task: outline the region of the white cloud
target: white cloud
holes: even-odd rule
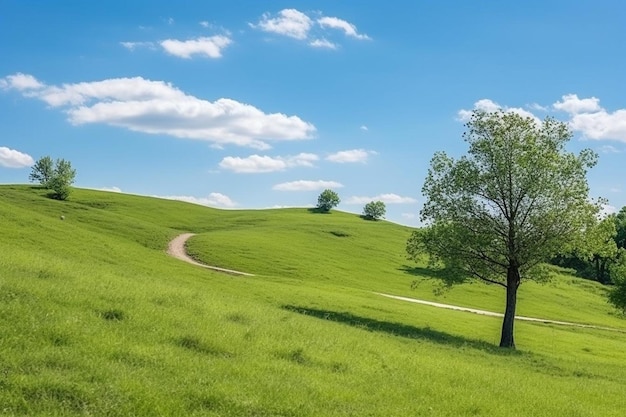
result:
[[[295,206],[293,205],[274,205],[266,208],[270,209],[283,209],[302,208],[312,208],[316,206],[312,204],[308,204],[306,205]]]
[[[549,107],[543,106],[537,103],[533,103],[527,106],[528,107],[533,110],[539,111],[546,112],[550,110]]]
[[[232,41],[229,37],[221,35],[215,35],[217,36],[205,37],[183,41],[172,39],[168,39],[160,42],[160,44],[168,54],[187,59],[192,57],[192,55],[204,55],[211,58],[220,58],[222,55],[222,50],[232,43]]]
[[[599,148],[599,151],[602,153],[621,153],[622,151],[611,145],[604,145]]]
[[[136,49],[141,48],[145,48],[154,49],[154,43],[152,42],[132,42],[126,41],[128,42],[120,42],[121,45],[131,51],[133,51]]]
[[[0,166],[7,168],[23,168],[32,166],[35,162],[33,158],[29,155],[16,150],[5,147],[0,147]]]
[[[257,24],[250,24],[251,27],[259,29],[266,32],[273,33],[293,38],[299,40],[306,40],[311,47],[331,49],[337,49],[339,45],[337,43],[327,39],[325,35],[330,34],[324,29],[332,29],[342,31],[346,36],[361,40],[370,40],[371,38],[365,34],[359,33],[355,25],[345,20],[335,17],[320,17],[314,20],[308,15],[295,9],[283,9],[275,15],[268,13],[264,13]],[[322,13],[316,12],[315,14],[318,16]]]
[[[320,39],[316,39],[310,42],[309,43],[310,46],[318,48],[337,49],[338,45],[332,42],[327,40],[327,39],[322,38]]]
[[[369,151],[362,149],[354,149],[352,150],[340,151],[330,155],[325,159],[332,162],[341,163],[364,163],[368,161],[369,156],[377,153],[373,151]]]
[[[253,27],[258,28],[264,31],[278,34],[302,40],[307,38],[313,22],[307,15],[295,9],[283,9],[278,14],[278,16],[273,17],[268,13],[263,14],[257,25],[250,25]]]
[[[300,166],[312,167],[314,162],[319,159],[317,155],[309,153],[301,153],[297,155],[286,157],[272,157],[268,156],[252,155],[245,158],[237,157],[224,157],[218,166],[223,169],[229,170],[238,173],[265,173],[269,172],[282,171],[288,168]]]
[[[104,187],[98,188],[98,190],[103,191],[110,192],[121,193],[122,191],[120,188],[116,186],[111,186],[113,187]]]
[[[229,197],[221,193],[213,192],[207,197],[183,196],[158,196],[161,198],[172,200],[178,200],[200,205],[215,207],[232,208],[237,206],[238,204]]]
[[[558,101],[553,104],[554,109],[567,112],[572,115],[583,113],[597,112],[602,110],[599,104],[599,99],[594,97],[581,99],[575,94],[562,95],[562,101]]]
[[[404,218],[409,219],[415,219],[417,216],[413,213],[403,213],[400,215]]]
[[[207,21],[200,21],[199,23],[202,27],[207,28],[209,28],[211,26],[209,22]]]
[[[369,129],[366,125],[362,125],[361,127],[360,125],[360,129],[363,131],[368,131]]]
[[[363,34],[359,34],[356,28],[356,26],[344,20],[334,17],[323,17],[317,20],[317,22],[319,25],[325,28],[329,28],[343,30],[346,35],[360,40],[370,40],[369,36]]]
[[[591,139],[601,140],[605,139],[626,142],[626,109],[618,110],[612,113],[609,113],[603,109],[594,113],[583,113],[575,114],[570,121],[570,125],[573,130],[582,132],[586,138]]]
[[[626,142],[626,109],[621,109],[614,112],[610,113],[600,106],[600,99],[595,97],[579,99],[577,94],[566,94],[560,100],[553,104],[554,109],[563,111],[569,114],[571,118],[569,122],[570,127],[574,130],[580,132],[588,139],[595,139],[599,140],[608,139],[616,140]]]
[[[489,113],[495,112],[500,110],[509,113],[516,113],[524,117],[529,117],[536,121],[534,122],[540,123],[541,121],[532,113],[522,108],[518,108],[503,106],[501,106],[497,103],[489,99],[481,99],[474,103],[474,108],[470,110],[463,109],[458,112],[458,121],[466,122],[470,120],[473,110],[478,110],[483,111]]]
[[[372,201],[381,201],[387,204],[409,204],[416,203],[417,200],[411,197],[406,197],[391,193],[381,194],[373,197],[361,196],[354,196],[349,198],[346,202],[346,204],[366,204]]]
[[[600,101],[597,97],[585,98],[579,98],[575,93],[562,96],[562,101],[558,101],[553,104],[554,109],[566,112],[571,116],[569,123],[570,127],[575,131],[580,131],[587,139],[605,140],[615,140],[626,142],[626,109],[620,109],[612,113],[600,106]]]
[[[282,191],[310,191],[327,189],[340,188],[344,186],[340,183],[335,181],[328,181],[320,180],[316,181],[304,180],[300,180],[298,181],[294,181],[277,184],[273,186],[273,190]]]
[[[175,20],[171,17],[170,16],[167,20],[167,22],[169,25],[173,25],[175,22]]]
[[[102,81],[46,86],[30,76],[28,85],[34,86],[23,92],[23,73],[21,77],[9,76],[0,80],[5,89],[14,88],[26,96],[40,99],[53,107],[64,107],[70,123],[75,125],[100,123],[145,133],[168,135],[179,138],[203,140],[218,146],[229,144],[265,149],[270,147],[267,141],[286,141],[310,139],[315,131],[315,127],[296,116],[290,116],[280,113],[267,114],[253,106],[224,97],[212,102],[188,95],[166,82],[148,80],[141,77],[108,79]]]
[[[44,85],[31,75],[20,73],[15,73],[17,74],[7,76],[7,77],[0,79],[0,88],[5,89],[15,89],[21,91],[27,90],[38,89],[42,88]]]

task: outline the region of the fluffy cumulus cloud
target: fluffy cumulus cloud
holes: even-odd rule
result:
[[[205,37],[183,41],[173,39],[169,39],[161,41],[160,44],[165,51],[170,54],[178,57],[187,59],[192,57],[194,55],[199,55],[214,58],[220,58],[222,55],[222,50],[231,44],[233,42],[229,37],[221,35],[215,35],[217,36]]]
[[[7,168],[23,168],[32,166],[34,163],[34,159],[29,155],[13,149],[6,147],[0,146],[0,166]]]
[[[474,103],[473,109],[467,110],[468,109],[463,109],[458,112],[458,119],[463,122],[469,121],[474,110],[478,110],[487,112],[491,112],[502,111],[507,112],[516,113],[524,117],[528,117],[534,119],[538,124],[540,121],[534,114],[525,109],[521,108],[502,106],[495,102],[489,99],[481,99]]]
[[[305,14],[295,9],[283,9],[274,17],[268,13],[264,13],[257,25],[250,25],[266,32],[274,33],[302,40],[306,39],[313,23],[312,19]]]
[[[600,106],[600,100],[594,97],[581,99],[575,94],[563,95],[561,100],[553,104],[554,109],[568,113],[570,117],[569,123],[571,128],[575,131],[581,132],[587,139],[604,140],[614,140],[626,142],[626,109],[620,109],[614,112],[610,112]]]
[[[159,196],[159,198],[182,201],[200,205],[208,206],[212,207],[233,208],[239,205],[229,197],[221,193],[216,192],[212,192],[206,197],[184,196]]]
[[[574,114],[596,112],[601,110],[599,103],[599,99],[594,97],[583,99],[579,99],[576,94],[571,94],[562,96],[562,100],[557,102],[553,104],[554,109],[567,112],[567,113]]]
[[[355,149],[349,150],[341,151],[334,153],[326,157],[326,160],[337,163],[366,163],[370,155],[377,154],[373,151],[369,151],[362,149]]]
[[[280,113],[268,114],[251,105],[226,98],[221,98],[212,102],[186,94],[169,83],[149,80],[140,77],[107,79],[100,81],[48,86],[25,74],[18,74],[0,79],[0,88],[19,90],[24,96],[40,99],[52,107],[62,108],[68,116],[69,122],[75,125],[90,124],[105,124],[144,133],[166,135],[179,138],[203,140],[218,146],[232,144],[268,150],[270,141],[288,141],[308,139],[315,133],[315,127],[297,116],[290,116]]]
[[[304,180],[299,180],[297,181],[287,182],[274,185],[272,190],[283,191],[313,191],[318,190],[340,188],[344,186],[341,183],[334,181],[316,180],[318,181]]]
[[[381,201],[387,204],[410,204],[415,203],[418,201],[411,197],[402,196],[392,193],[388,193],[386,194],[381,194],[373,197],[361,196],[354,196],[347,199],[346,204],[366,204],[372,201]]]
[[[270,33],[278,34],[302,41],[307,41],[309,45],[316,48],[337,49],[338,44],[327,39],[324,35],[337,30],[343,32],[345,36],[360,40],[369,40],[371,39],[367,34],[359,33],[355,25],[345,20],[335,17],[322,16],[317,18],[313,18],[305,13],[295,9],[283,9],[276,14],[264,13],[256,24],[250,24],[251,27]],[[321,13],[315,13],[319,16]]]
[[[0,79],[0,88],[7,89],[15,89],[19,91],[38,89],[43,88],[45,85],[38,81],[34,76],[27,74],[17,73]]]
[[[226,157],[219,163],[220,168],[238,173],[264,173],[282,171],[288,168],[297,167],[312,167],[315,161],[319,159],[317,155],[309,153],[301,153],[297,155],[285,157],[276,157],[253,155],[244,158],[238,157]]]
[[[335,17],[323,17],[317,20],[317,22],[321,27],[328,28],[337,29],[343,31],[345,35],[351,37],[362,40],[367,40],[371,39],[367,35],[358,33],[356,26],[342,19]]]

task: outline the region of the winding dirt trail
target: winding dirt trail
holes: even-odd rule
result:
[[[191,233],[186,233],[178,236],[169,242],[167,253],[171,256],[185,262],[198,266],[220,272],[232,275],[247,276],[255,276],[249,273],[207,265],[196,261],[187,254],[185,247],[185,245],[188,239],[196,234]]]
[[[208,265],[198,262],[189,256],[186,251],[185,245],[188,239],[196,234],[191,233],[185,233],[176,237],[169,243],[167,253],[171,256],[185,262],[215,271],[232,275],[245,276],[254,276],[254,274]],[[471,308],[452,305],[435,302],[375,292],[374,294],[397,300],[453,310],[495,317],[503,317],[503,314],[489,311]],[[583,328],[621,332],[626,333],[626,329],[621,329],[569,322],[521,316],[515,316],[516,320],[533,322]]]
[[[375,293],[375,294],[394,299],[404,301],[425,305],[459,311],[468,312],[481,315],[496,317],[503,317],[503,313],[497,313],[489,311],[452,305],[428,301],[380,293]],[[620,333],[626,333],[626,330],[578,323],[553,320],[521,316],[515,316],[516,320],[558,325],[593,329],[622,332]]]

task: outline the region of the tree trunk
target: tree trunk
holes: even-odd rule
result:
[[[519,269],[515,266],[509,266],[507,271],[506,306],[501,335],[500,347],[515,349],[514,336],[514,325],[517,296],[517,292],[520,282]]]

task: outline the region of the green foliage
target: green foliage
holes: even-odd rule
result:
[[[67,200],[71,192],[71,186],[75,180],[76,172],[71,166],[70,162],[63,159],[57,159],[53,166],[53,160],[48,155],[37,160],[29,176],[31,182],[37,181],[46,188],[52,190],[54,198],[60,200]]]
[[[626,314],[626,249],[620,248],[616,262],[610,265],[612,279],[614,286],[609,292],[608,297],[610,303],[625,314]]]
[[[565,151],[565,145],[572,137],[567,125],[550,118],[540,122],[512,113],[475,111],[466,126],[464,137],[469,146],[468,155],[455,160],[442,152],[434,154],[422,191],[427,200],[421,212],[422,220],[430,224],[422,235],[424,246],[433,259],[442,263],[449,272],[446,276],[458,281],[466,277],[478,278],[507,288],[507,306],[501,344],[513,347],[512,329],[517,288],[524,279],[544,278],[537,268],[541,263],[548,261],[592,222],[599,206],[589,203],[586,170],[596,164],[597,155],[590,150],[583,150],[578,156]]]
[[[29,177],[29,182],[36,182],[40,183],[43,187],[49,188],[48,185],[54,174],[54,162],[50,156],[45,156],[36,161],[31,170]]]
[[[418,262],[422,260],[422,255],[424,254],[425,250],[422,239],[420,230],[413,230],[410,236],[407,240],[405,249],[407,253],[408,259]]]
[[[626,205],[614,216],[616,231],[615,241],[618,248],[622,248],[626,249]]]
[[[568,243],[569,248],[565,250],[565,254],[560,255],[552,261],[559,265],[567,267],[573,267],[580,276],[597,281],[604,284],[611,282],[611,270],[610,265],[617,261],[618,253],[618,247],[616,243],[617,229],[617,220],[615,215],[610,215],[600,220],[597,220],[586,228],[584,232],[575,239]]]
[[[57,159],[55,166],[54,173],[48,187],[54,191],[54,198],[61,200],[65,200],[68,198],[71,191],[71,186],[75,180],[76,172],[71,166],[70,162],[63,159]]]
[[[340,203],[340,199],[338,194],[334,191],[330,189],[326,189],[318,196],[317,207],[320,211],[326,212],[330,211],[334,207],[335,207]]]
[[[383,201],[372,201],[365,205],[363,210],[363,214],[366,219],[372,220],[376,220],[384,218],[386,211],[386,207]]]

